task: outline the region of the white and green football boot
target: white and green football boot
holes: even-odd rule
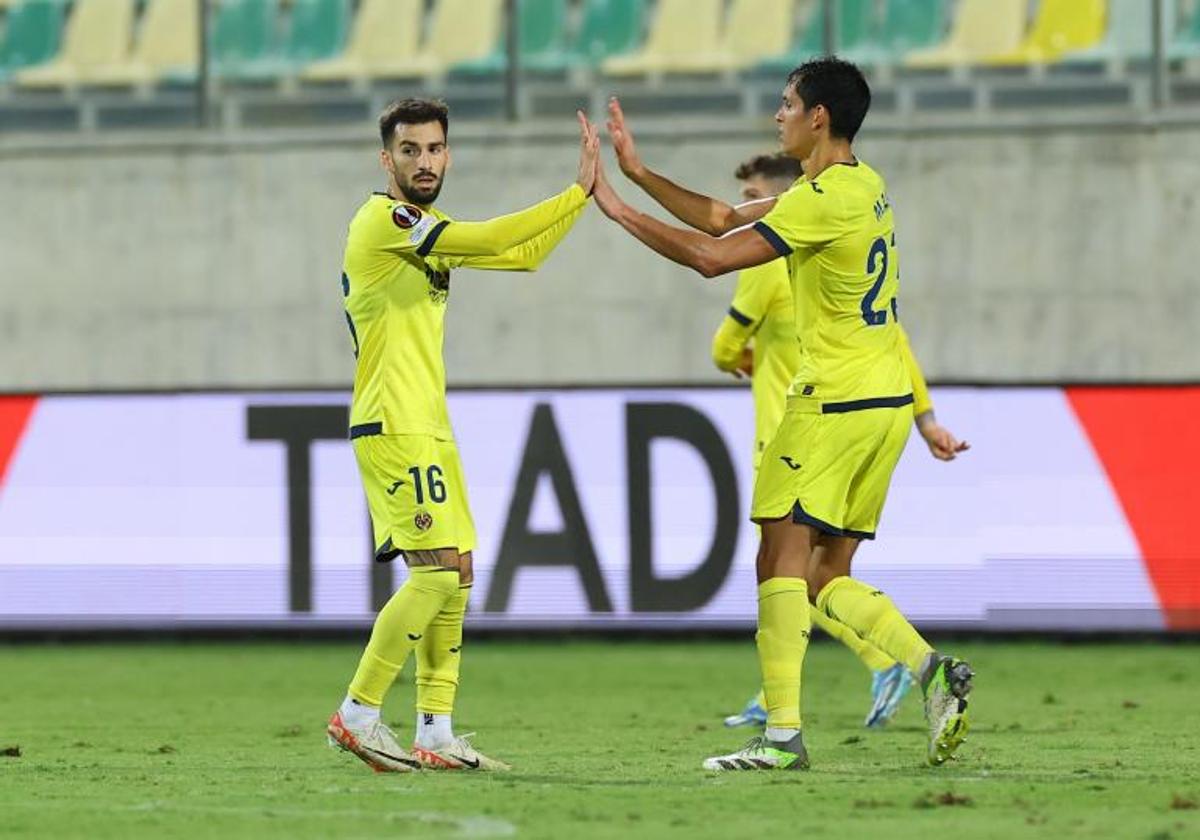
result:
[[[744,770],[809,770],[809,758],[800,733],[798,733],[786,742],[771,741],[764,736],[754,737],[742,749],[730,754],[711,757],[703,762],[703,769],[715,771]]]
[[[925,670],[928,675],[923,681],[925,697],[925,712],[930,734],[928,760],[931,765],[937,766],[942,764],[948,759],[956,758],[955,751],[965,740],[969,725],[967,714],[968,698],[971,690],[974,673],[965,661],[935,654],[933,659]]]

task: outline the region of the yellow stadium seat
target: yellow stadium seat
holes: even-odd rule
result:
[[[129,60],[123,63],[100,66],[86,72],[85,84],[145,86],[158,82],[167,77],[178,78],[196,77],[199,60],[199,9],[195,0],[150,0],[143,15],[133,52]]]
[[[727,63],[721,44],[722,0],[660,0],[644,46],[636,52],[611,57],[602,63],[602,71],[609,76],[626,76],[649,75],[674,72],[708,72]]]
[[[722,42],[722,50],[731,65],[738,69],[756,65],[766,59],[785,54],[792,44],[795,15],[795,0],[733,0],[725,26]]]
[[[14,83],[23,88],[73,88],[87,83],[90,77],[104,68],[127,63],[129,59],[134,17],[134,0],[77,0],[66,25],[61,52],[53,61],[24,69],[14,74]]]
[[[418,0],[364,0],[351,37],[351,42],[344,56],[312,65],[301,74],[305,80],[366,80],[376,78],[417,78],[443,75],[453,64],[483,58],[490,53],[499,39],[503,21],[503,0],[439,0],[433,10],[428,39],[418,48],[422,3]],[[371,31],[361,24],[369,11],[374,16]]]
[[[950,33],[942,44],[909,53],[903,61],[906,66],[917,68],[940,68],[978,63],[989,57],[1017,49],[1022,42],[1026,24],[1027,0],[960,0],[956,8]]]
[[[1068,52],[1087,49],[1097,46],[1105,36],[1107,5],[1106,0],[1042,0],[1028,37],[1014,50],[984,58],[985,63],[999,65],[1047,64],[1059,60]],[[1151,16],[1147,7],[1146,16]]]

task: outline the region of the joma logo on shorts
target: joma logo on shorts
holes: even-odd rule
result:
[[[790,456],[781,456],[780,460],[784,462],[788,467],[794,471],[801,469],[801,464],[794,462]]]
[[[395,495],[398,490],[404,483],[402,480],[398,480],[386,491],[389,496]]]

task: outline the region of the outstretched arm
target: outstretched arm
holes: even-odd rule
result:
[[[593,188],[599,151],[599,134],[581,112],[577,112],[581,130],[581,146],[577,181],[561,193],[523,210],[481,222],[460,222],[438,221],[428,218],[420,224],[428,226],[426,230],[413,232],[414,240],[422,242],[416,251],[422,256],[469,257],[499,257],[511,252],[554,228],[565,218],[576,216],[585,204]],[[526,251],[526,260],[532,251]]]
[[[763,199],[735,206],[686,189],[645,166],[637,152],[635,144],[618,100],[614,96],[609,103],[608,133],[613,144],[622,172],[676,218],[691,227],[713,236],[720,236],[762,218],[774,206],[775,198]]]
[[[615,192],[605,176],[602,165],[597,162],[595,190],[594,194],[597,204],[605,214],[650,248],[668,259],[697,271],[706,277],[714,277],[731,271],[765,263],[777,258],[779,254],[763,235],[752,229],[742,229],[718,238],[706,234],[673,227],[629,207]]]
[[[540,234],[496,256],[465,257],[460,264],[465,267],[488,270],[517,271],[535,271],[557,246],[571,229],[585,208],[581,205],[560,219]]]

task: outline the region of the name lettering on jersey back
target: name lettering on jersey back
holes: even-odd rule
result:
[[[874,210],[877,221],[882,219],[883,217],[890,208],[890,202],[886,193],[883,193],[874,205]]]

